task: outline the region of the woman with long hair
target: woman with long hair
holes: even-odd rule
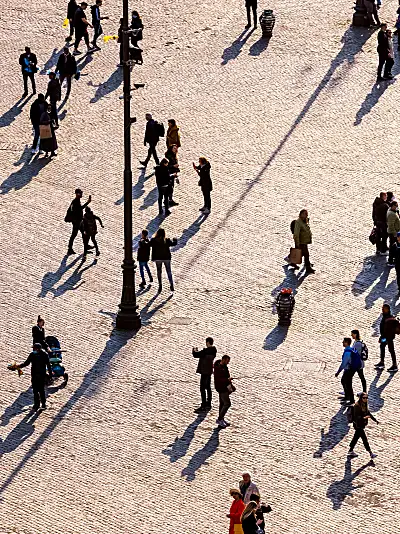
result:
[[[174,286],[171,268],[171,253],[170,248],[177,245],[177,239],[172,239],[166,238],[166,234],[164,228],[159,228],[150,242],[150,246],[152,249],[152,259],[156,264],[158,282],[159,284],[158,293],[161,293],[162,289],[162,265],[164,265],[170,284],[170,290],[174,292]]]
[[[208,160],[204,157],[200,157],[198,166],[197,167],[193,161],[193,167],[199,176],[199,180],[198,184],[202,191],[204,199],[204,206],[200,210],[206,215],[210,214],[211,208],[211,192],[213,188],[210,172],[211,166]]]
[[[136,30],[135,35],[131,34],[131,44],[136,47],[138,46],[138,41],[143,39],[143,28],[144,28],[142,20],[138,12],[139,11],[133,10],[132,12],[132,16],[130,28],[133,30]]]
[[[367,391],[366,378],[365,380],[364,371],[365,363],[362,357],[363,346],[363,342],[360,337],[360,331],[355,329],[351,331],[351,336],[354,341],[352,347],[359,353],[361,361],[361,368],[356,371],[361,381],[362,387],[362,391],[365,392]]]
[[[229,534],[242,534],[243,532],[241,525],[241,516],[245,508],[245,504],[244,504],[240,490],[236,489],[231,489],[229,493],[233,499],[230,509],[229,514],[226,515],[230,519]]]
[[[355,430],[355,433],[350,445],[348,457],[352,458],[358,456],[354,451],[354,448],[360,437],[362,440],[365,448],[370,455],[371,459],[375,458],[377,455],[372,453],[368,440],[365,433],[365,428],[368,424],[368,420],[371,419],[378,424],[378,422],[374,416],[370,412],[368,406],[368,394],[364,392],[359,396],[359,400],[350,408],[353,412],[353,426]]]
[[[52,108],[50,104],[48,104],[45,110],[42,114],[40,118],[40,125],[39,124],[40,134],[40,150],[45,151],[45,158],[49,157],[48,156],[48,152],[51,152],[50,156],[51,158],[57,156],[55,151],[58,147],[55,133],[54,122],[52,118]],[[49,127],[51,131],[46,132],[46,136],[43,135],[42,130],[40,126],[44,127]]]
[[[257,534],[258,530],[258,522],[256,518],[256,514],[257,504],[255,501],[250,501],[245,508],[242,514],[241,519],[242,526],[244,534]]]

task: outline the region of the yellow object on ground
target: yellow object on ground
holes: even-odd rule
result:
[[[118,35],[105,35],[104,38],[103,37],[105,43],[106,43],[111,40],[116,40],[118,39]]]
[[[67,17],[64,21],[62,26],[64,27],[62,28],[66,28],[69,24],[69,20]]]

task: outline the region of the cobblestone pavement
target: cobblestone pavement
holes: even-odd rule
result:
[[[167,291],[156,297],[154,286],[137,295],[144,326],[135,337],[112,330],[121,288],[122,232],[122,83],[116,42],[101,45],[103,50],[80,60],[83,72],[62,112],[58,157],[52,162],[31,158],[29,110],[15,105],[23,91],[17,56],[30,44],[44,70],[53,65],[63,44],[65,5],[60,0],[29,3],[18,0],[1,12],[2,73],[0,158],[2,259],[1,264],[1,440],[0,533],[41,534],[115,533],[220,534],[228,531],[229,488],[237,485],[242,469],[249,469],[273,512],[268,517],[269,533],[393,533],[399,531],[399,471],[398,376],[376,375],[372,367],[377,355],[377,328],[382,301],[390,301],[397,311],[395,280],[366,239],[371,227],[371,201],[382,188],[400,193],[398,170],[398,82],[374,86],[376,63],[376,34],[351,27],[352,3],[271,2],[277,16],[276,31],[267,48],[259,31],[244,35],[245,12],[241,2],[140,1],[137,7],[145,22],[144,64],[133,69],[133,81],[146,83],[146,88],[133,92],[132,108],[139,121],[132,128],[135,236],[146,226],[153,233],[158,226],[155,182],[151,167],[142,174],[144,114],[148,110],[165,123],[172,116],[182,128],[181,181],[176,197],[180,204],[162,226],[179,240],[172,262],[177,288],[172,299]],[[370,385],[370,404],[381,424],[368,427],[368,436],[378,458],[372,467],[360,444],[358,459],[345,462],[350,434],[336,396],[341,384],[333,376],[342,352],[341,340],[354,326],[360,329],[371,351],[365,374]],[[28,419],[29,371],[20,378],[6,370],[6,363],[26,356],[37,313],[45,317],[47,332],[61,338],[71,382],[66,389],[52,388],[48,410],[32,421]],[[191,347],[203,345],[206,335],[213,335],[220,354],[228,351],[237,386],[229,419],[233,426],[219,433],[215,428],[216,408],[203,419],[192,413],[200,398]],[[99,238],[101,255],[98,261],[64,258],[70,227],[62,220],[76,186],[93,195],[93,208],[105,222]],[[318,274],[296,282],[282,268],[291,241],[289,223],[303,206],[309,210],[314,238],[311,253]],[[201,154],[211,159],[214,185],[212,214],[200,225],[201,196],[191,164]],[[273,296],[282,285],[298,283],[294,320],[287,334],[280,332],[272,307]],[[121,5],[105,0],[103,8],[105,34],[117,31]],[[385,2],[380,17],[394,23],[395,1]],[[38,75],[38,90],[45,90],[46,76]]]

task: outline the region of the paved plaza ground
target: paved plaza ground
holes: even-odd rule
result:
[[[144,64],[133,68],[133,82],[146,82],[146,88],[133,92],[132,112],[139,120],[132,128],[134,236],[147,227],[152,234],[160,224],[152,164],[142,172],[144,115],[148,111],[165,124],[173,116],[182,130],[181,183],[175,190],[179,205],[161,226],[179,241],[172,260],[176,291],[172,298],[167,290],[157,297],[156,285],[137,294],[143,326],[136,336],[120,333],[112,327],[120,298],[123,233],[122,72],[116,69],[118,46],[113,40],[96,53],[80,59],[82,74],[61,114],[58,157],[52,161],[30,155],[29,103],[22,109],[15,105],[24,91],[17,58],[27,44],[37,54],[42,73],[54,64],[64,43],[66,2],[59,0],[27,3],[18,0],[3,10],[0,23],[2,68],[0,114],[1,356],[0,422],[1,428],[0,532],[26,534],[149,534],[220,534],[228,532],[229,488],[237,486],[243,469],[249,470],[273,512],[267,517],[268,534],[394,533],[398,531],[400,490],[399,377],[373,371],[378,354],[377,330],[382,302],[387,301],[399,312],[395,275],[385,267],[385,258],[376,258],[367,237],[371,228],[371,203],[380,190],[400,191],[398,172],[398,81],[376,86],[376,32],[351,28],[352,2],[331,3],[281,0],[270,3],[278,19],[270,44],[262,42],[260,29],[244,35],[245,13],[242,0],[139,2],[136,7],[144,19]],[[371,408],[381,424],[368,426],[369,441],[378,456],[373,467],[360,443],[359,457],[349,463],[346,456],[351,435],[337,397],[341,382],[334,377],[342,352],[342,338],[358,327],[371,352],[366,368]],[[38,312],[46,319],[46,331],[61,338],[70,379],[67,389],[51,388],[48,410],[32,420],[27,417],[32,398],[28,371],[20,378],[6,370],[7,362],[25,359]],[[219,353],[231,354],[231,374],[237,378],[227,430],[216,430],[216,407],[204,419],[192,413],[200,398],[191,346],[202,346],[207,335],[213,335]],[[82,262],[82,256],[65,257],[70,228],[63,220],[75,187],[81,187],[106,226],[99,238],[101,257]],[[288,223],[306,206],[315,241],[310,250],[317,274],[298,280],[285,269],[284,259],[292,242]],[[198,217],[202,198],[191,163],[202,154],[211,161],[214,184],[212,214],[202,223]],[[285,284],[297,288],[293,323],[286,335],[278,328],[271,302]],[[122,5],[114,0],[104,0],[103,13],[111,17],[103,25],[106,34],[116,34]],[[397,6],[393,0],[384,3],[379,16],[393,23]],[[38,90],[45,92],[47,76],[37,75]],[[400,72],[397,58],[393,73]]]

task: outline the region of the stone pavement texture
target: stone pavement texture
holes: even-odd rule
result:
[[[377,332],[381,304],[385,300],[396,306],[394,272],[389,272],[366,239],[371,228],[371,202],[381,189],[400,192],[398,174],[398,82],[376,85],[376,33],[350,27],[352,2],[271,2],[278,21],[268,48],[259,31],[244,35],[245,11],[241,1],[201,2],[164,0],[134,4],[144,18],[144,65],[133,68],[133,81],[146,83],[146,88],[133,93],[132,112],[139,119],[132,129],[134,181],[134,236],[146,227],[153,233],[158,226],[155,182],[151,165],[144,174],[137,161],[145,155],[143,144],[144,113],[150,111],[164,123],[173,116],[182,129],[181,182],[175,197],[181,203],[163,224],[169,235],[179,238],[172,263],[177,288],[172,299],[166,290],[157,298],[154,285],[137,296],[144,326],[135,337],[114,331],[113,322],[120,298],[123,218],[121,72],[115,69],[119,49],[115,42],[102,45],[103,50],[80,60],[83,72],[62,112],[58,157],[52,162],[31,158],[29,108],[15,106],[23,91],[17,58],[27,44],[37,53],[42,70],[54,65],[66,33],[61,26],[67,8],[61,0],[26,3],[18,0],[3,9],[0,23],[2,67],[0,160],[1,286],[1,471],[0,532],[27,534],[129,533],[220,534],[228,531],[229,488],[237,485],[242,471],[247,468],[273,510],[267,521],[268,533],[394,533],[399,530],[400,464],[398,377],[372,371],[378,353]],[[333,376],[341,356],[341,339],[357,326],[371,350],[366,369],[371,408],[382,424],[368,426],[368,436],[378,459],[372,467],[360,443],[356,460],[345,462],[351,434],[336,397],[341,385]],[[48,410],[31,421],[27,417],[31,396],[28,371],[20,378],[6,370],[6,363],[26,357],[31,341],[30,330],[39,312],[46,320],[47,333],[60,337],[71,381],[65,389],[52,388]],[[205,336],[212,335],[220,354],[229,353],[237,388],[228,418],[233,426],[219,433],[215,427],[216,408],[203,419],[192,413],[200,398],[191,347],[203,345]],[[106,224],[99,237],[100,260],[64,257],[70,228],[62,219],[77,185],[93,197],[92,207]],[[283,259],[291,243],[289,224],[303,206],[309,209],[314,240],[310,253],[318,274],[298,281],[285,274]],[[198,218],[201,196],[191,164],[202,154],[211,160],[214,185],[212,214],[201,225]],[[293,324],[285,336],[278,328],[271,301],[278,290],[284,285],[298,286]],[[116,33],[122,5],[110,0],[103,7],[105,34]],[[384,3],[380,17],[394,23],[395,1]],[[37,76],[39,90],[45,91],[46,75]]]

